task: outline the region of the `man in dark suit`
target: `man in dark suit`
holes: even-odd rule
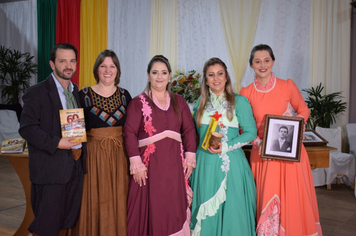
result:
[[[53,73],[48,76],[46,80],[31,87],[23,97],[24,105],[22,113],[19,132],[23,138],[28,141],[29,157],[29,166],[31,185],[31,202],[35,218],[29,227],[29,231],[35,235],[46,236],[56,236],[65,234],[65,230],[74,226],[78,218],[81,201],[83,180],[83,175],[86,171],[86,148],[85,143],[75,143],[71,142],[75,138],[63,138],[61,135],[61,128],[59,111],[63,109],[78,108],[80,105],[78,91],[78,87],[70,81],[76,71],[77,57],[77,50],[73,45],[66,43],[62,43],[53,46],[50,56],[50,63]]]
[[[278,135],[278,139],[273,141],[271,148],[272,151],[289,152],[293,151],[292,150],[292,144],[288,141],[287,140],[288,133],[288,129],[286,126],[282,126],[279,128]]]

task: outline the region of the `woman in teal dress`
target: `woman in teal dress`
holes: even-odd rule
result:
[[[231,81],[225,63],[218,58],[211,58],[205,63],[203,71],[204,75],[202,82],[202,93],[194,109],[194,118],[199,139],[199,145],[196,154],[197,165],[191,177],[191,184],[193,192],[192,214],[190,227],[192,235],[210,235],[214,236],[225,235],[255,235],[256,188],[251,170],[241,147],[250,142],[256,138],[256,126],[250,104],[246,98],[233,93]],[[201,147],[212,116],[218,118],[217,132],[224,134],[216,150],[210,147],[206,150]]]

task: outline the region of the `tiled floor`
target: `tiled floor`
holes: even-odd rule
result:
[[[327,190],[325,186],[319,187],[316,188],[317,199],[319,208],[319,212],[321,224],[324,236],[356,236],[356,199],[354,195],[354,190],[351,190],[351,188],[345,185],[341,184],[342,185],[332,185],[332,190]]]
[[[11,230],[16,229],[20,226],[25,212],[25,197],[23,189],[20,181],[15,171],[12,167],[9,161],[4,157],[0,155],[0,228],[0,236],[10,235],[9,232],[11,233]],[[7,228],[8,230],[2,229]]]
[[[327,190],[325,186],[316,188],[316,191],[319,208],[320,218],[324,236],[352,236],[356,235],[356,199],[353,190],[344,185],[332,185],[332,190]],[[21,183],[16,173],[9,162],[5,157],[0,156],[0,236],[8,236],[12,235],[21,223],[25,210],[25,198]]]

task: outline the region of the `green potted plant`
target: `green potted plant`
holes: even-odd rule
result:
[[[310,116],[308,120],[307,127],[315,130],[315,127],[318,126],[326,128],[330,128],[331,125],[335,123],[337,118],[343,113],[345,112],[346,108],[346,103],[341,100],[342,99],[341,92],[336,92],[329,94],[321,95],[324,88],[321,82],[316,88],[312,87],[308,89],[303,89],[302,91],[306,92],[308,96],[305,101],[311,112]]]
[[[1,98],[5,99],[5,104],[19,104],[21,94],[22,94],[29,88],[30,84],[30,80],[33,75],[37,74],[37,65],[33,61],[33,56],[31,56],[29,52],[23,53],[17,50],[12,50],[4,46],[0,46],[0,86]]]

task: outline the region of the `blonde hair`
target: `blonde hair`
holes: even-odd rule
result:
[[[207,71],[209,67],[217,64],[221,65],[224,68],[227,82],[226,81],[225,87],[225,91],[226,99],[229,103],[229,105],[227,111],[227,117],[230,122],[233,118],[233,112],[235,105],[235,98],[230,77],[225,64],[221,59],[214,57],[209,59],[209,60],[205,62],[203,70],[203,78],[201,82],[201,93],[200,100],[198,108],[196,115],[196,122],[198,127],[201,127],[201,120],[207,104],[210,100],[209,91],[209,87],[206,83],[207,78],[206,75]]]

